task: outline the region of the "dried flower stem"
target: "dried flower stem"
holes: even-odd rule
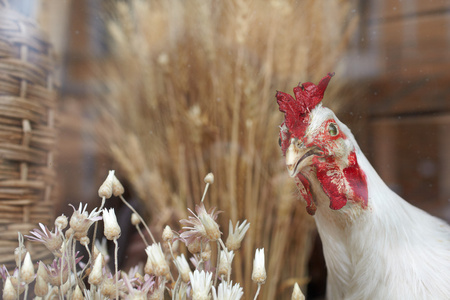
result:
[[[27,284],[25,285],[24,298],[22,299],[27,299],[28,290],[29,288],[29,284]]]
[[[254,300],[256,300],[259,294],[261,287],[261,283],[258,283],[258,287],[255,295]]]
[[[146,247],[149,246],[149,245],[146,239],[139,226],[139,224],[135,225],[135,226],[140,236],[144,242]]]
[[[172,244],[171,246],[170,242],[168,242],[169,251],[170,251],[172,259],[175,260],[174,253],[173,255]]]
[[[141,222],[144,226],[149,234],[154,244],[156,241],[153,236],[153,235],[150,230],[146,224],[146,223],[142,218],[138,212],[126,201],[122,195],[119,196],[124,203],[129,208],[138,216]]]
[[[114,241],[115,247],[115,252],[114,256],[115,266],[115,273],[116,285],[115,283],[116,289],[116,299],[119,299],[119,286],[118,281],[119,283],[118,262],[118,245],[117,238],[114,238],[113,243]]]
[[[203,202],[205,198],[208,188],[210,184],[208,183],[207,183],[202,197],[201,202]]]
[[[94,249],[96,237],[97,230],[98,226],[98,222],[95,222],[93,236],[92,242],[93,241],[91,248],[92,253],[94,253]],[[99,210],[100,211],[102,210],[106,201],[105,195],[104,197],[103,195],[102,200]],[[93,265],[92,258],[92,256],[90,256],[90,260],[91,265]]]

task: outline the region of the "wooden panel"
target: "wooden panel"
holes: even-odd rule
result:
[[[449,221],[450,216],[444,212],[450,198],[450,191],[447,187],[450,180],[449,163],[443,165],[442,161],[448,161],[448,153],[443,152],[441,147],[450,145],[450,137],[446,133],[450,128],[450,114],[437,117],[414,117],[397,119],[391,118],[377,120],[372,123],[371,131],[377,133],[390,133],[373,141],[372,151],[374,159],[372,160],[375,168],[386,183],[409,202]]]
[[[393,18],[408,15],[420,14],[429,13],[447,10],[449,9],[449,4],[448,0],[385,0],[381,1],[380,14],[384,18]]]
[[[383,23],[373,29],[380,32],[381,37],[380,41],[381,55],[384,55],[385,67],[385,72],[389,73],[391,72],[409,78],[445,71],[450,67],[450,54],[448,50],[450,43],[450,14],[442,14],[438,15],[429,15],[418,18],[405,18]]]
[[[409,80],[401,76],[391,77],[386,76],[378,80],[371,83],[368,92],[369,107],[371,116],[386,116],[410,114],[436,113],[450,111],[450,74],[446,74],[441,76],[430,74],[431,75]]]

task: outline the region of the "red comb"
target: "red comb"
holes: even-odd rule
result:
[[[289,94],[282,92],[277,92],[276,96],[280,111],[285,113],[285,122],[287,127],[298,136],[303,135],[304,130],[307,125],[307,113],[311,111],[323,98],[324,94],[329,82],[334,75],[334,73],[329,73],[321,79],[318,85],[316,85],[310,82],[306,82],[298,86],[293,89],[295,97],[295,99]]]

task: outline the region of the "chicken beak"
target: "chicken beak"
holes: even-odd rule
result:
[[[308,164],[307,158],[314,155],[319,155],[320,153],[318,146],[306,147],[301,143],[299,143],[297,139],[292,139],[290,145],[286,151],[286,164],[289,176],[294,178],[298,173],[304,166]]]

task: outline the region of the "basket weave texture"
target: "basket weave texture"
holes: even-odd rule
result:
[[[54,209],[55,203],[54,190],[55,174],[53,166],[53,156],[56,134],[54,123],[56,104],[56,94],[53,75],[53,62],[52,49],[50,44],[34,22],[11,9],[0,1],[0,263],[10,267],[15,266],[14,257],[14,250],[18,245],[17,239],[19,231],[27,235],[39,222],[49,226],[54,219]],[[43,259],[49,252],[41,246],[30,242],[27,246],[33,260]]]

